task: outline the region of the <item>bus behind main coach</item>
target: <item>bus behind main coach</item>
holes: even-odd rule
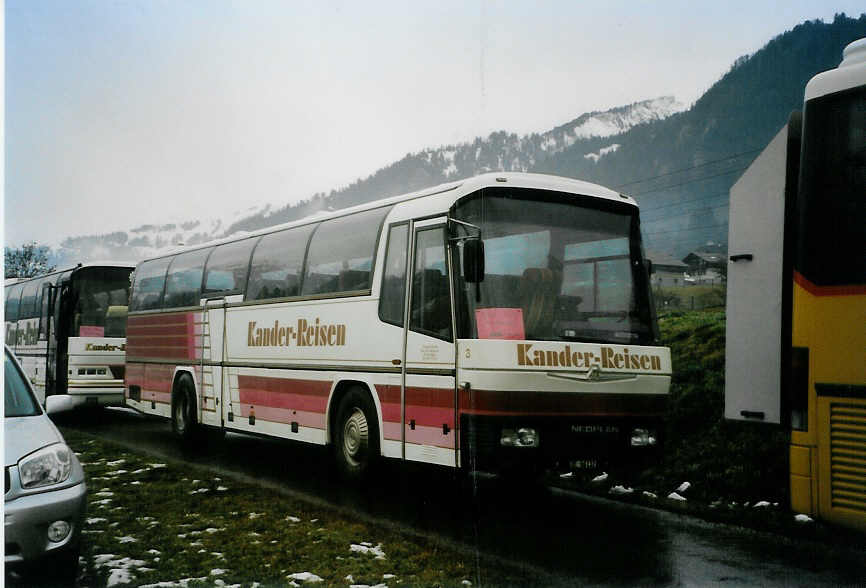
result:
[[[5,342],[18,358],[41,403],[52,411],[65,410],[85,405],[121,405],[123,401],[126,319],[132,264],[93,263],[29,279],[21,280],[5,286]]]
[[[142,412],[171,419],[175,433],[187,439],[204,426],[330,445],[343,472],[359,476],[378,456],[480,470],[500,470],[528,462],[561,467],[590,466],[646,450],[656,442],[658,425],[666,406],[671,371],[670,350],[660,347],[640,239],[638,208],[632,199],[593,184],[548,176],[506,173],[492,174],[384,200],[142,262],[135,270],[128,326],[126,404]]]

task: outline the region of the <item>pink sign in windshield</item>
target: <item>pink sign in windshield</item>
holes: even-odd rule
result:
[[[100,326],[80,326],[79,331],[79,337],[104,337],[104,327]]]
[[[475,313],[478,337],[482,339],[498,339],[521,340],[525,339],[525,331],[521,308],[486,308],[476,310]]]

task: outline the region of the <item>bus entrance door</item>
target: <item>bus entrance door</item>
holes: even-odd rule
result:
[[[224,415],[230,412],[230,406],[227,410],[223,410],[224,371],[223,364],[225,360],[225,326],[226,298],[207,299],[203,306],[201,326],[201,390],[201,403],[200,422],[205,425],[222,426]]]
[[[455,397],[455,356],[453,339],[449,268],[446,246],[445,217],[414,223],[411,253],[412,267],[409,297],[409,320],[405,335],[404,392],[402,396],[404,458],[408,460],[456,466]]]

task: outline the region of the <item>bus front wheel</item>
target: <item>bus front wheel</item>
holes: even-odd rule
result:
[[[338,408],[335,429],[334,447],[337,465],[342,475],[349,479],[360,479],[367,473],[379,454],[379,438],[376,414],[369,396],[361,387],[353,387],[341,400]]]
[[[195,436],[197,429],[196,411],[194,386],[190,376],[184,374],[177,380],[172,398],[172,429],[175,435],[184,440],[190,440]]]

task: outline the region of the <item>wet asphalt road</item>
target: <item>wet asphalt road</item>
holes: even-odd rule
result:
[[[171,435],[169,421],[144,418],[130,411],[108,410],[82,424],[63,419],[60,426],[80,429],[158,456],[187,461],[226,475],[243,478],[321,504],[330,505],[351,515],[408,530],[537,574],[539,585],[584,586],[659,585],[708,586],[712,585],[809,586],[866,585],[866,553],[799,542],[729,526],[706,523],[689,517],[582,495],[555,488],[519,487],[496,478],[461,479],[438,467],[386,463],[375,478],[381,482],[362,488],[347,488],[333,473],[328,452],[321,448],[230,433],[224,440],[193,449],[185,448]]]

